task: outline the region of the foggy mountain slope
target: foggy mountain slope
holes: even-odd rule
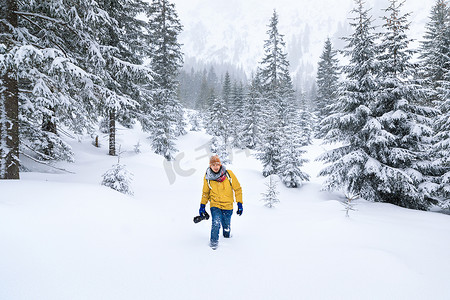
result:
[[[185,54],[186,62],[198,61],[203,62],[227,63],[242,68],[249,76],[263,56],[263,46],[269,21],[274,8],[279,15],[279,31],[284,35],[293,77],[298,76],[302,77],[315,76],[316,65],[326,38],[330,37],[335,48],[340,50],[346,44],[339,38],[350,35],[349,18],[354,4],[353,0],[327,1],[323,0],[307,1],[280,0],[275,3],[269,0],[221,1],[199,0],[173,0],[184,28],[179,40],[183,45],[182,49]],[[403,13],[411,12],[409,19],[411,23],[410,37],[421,40],[424,30],[424,25],[427,21],[434,0],[419,1],[415,0],[405,2]],[[383,15],[382,9],[388,6],[387,0],[369,0],[366,5],[372,8],[376,26],[382,22],[379,16]],[[416,47],[417,42],[411,46]]]

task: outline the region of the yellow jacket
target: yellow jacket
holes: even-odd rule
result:
[[[228,177],[222,182],[211,180],[210,179],[209,186],[205,175],[204,182],[203,186],[201,203],[206,205],[208,201],[211,201],[210,206],[215,207],[226,210],[232,210],[233,208],[234,197],[236,198],[236,202],[242,203],[242,189],[239,182],[236,177],[232,171],[228,170],[228,172],[231,178],[232,183],[231,186]],[[232,194],[234,189],[234,195]]]

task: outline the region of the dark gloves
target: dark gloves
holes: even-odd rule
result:
[[[206,213],[205,206],[205,204],[200,204],[199,214],[201,217],[201,215]]]
[[[237,201],[238,209],[236,213],[240,216],[242,215],[243,211],[243,207],[242,203],[238,202]]]

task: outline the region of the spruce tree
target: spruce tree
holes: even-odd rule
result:
[[[191,126],[190,131],[200,131],[200,130],[202,127],[201,122],[200,113],[196,111],[192,111],[189,115],[189,122]]]
[[[6,112],[10,111],[9,106],[14,103],[17,109],[15,125],[3,127],[12,129],[16,133],[10,141],[15,141],[13,156],[6,154],[5,159],[18,158],[20,137],[20,151],[31,153],[41,159],[58,159],[73,160],[70,148],[60,137],[59,126],[64,125],[78,134],[92,125],[98,106],[94,92],[99,90],[100,86],[93,75],[82,63],[89,58],[92,58],[99,48],[95,38],[88,29],[85,18],[80,17],[88,10],[90,17],[95,16],[93,5],[80,5],[76,2],[53,1],[39,2],[41,1],[23,2],[2,2],[2,13],[9,14],[15,19],[9,27],[7,18],[0,24],[7,26],[3,31],[11,33],[1,36],[7,46],[13,41],[14,48],[2,48],[2,59],[6,66],[1,70],[12,71],[8,77],[17,81],[15,88],[8,82],[1,86],[11,91],[7,94],[18,101],[6,101]],[[18,164],[14,163],[6,163],[11,167],[17,168],[14,172],[18,179]],[[7,136],[3,132],[0,136]],[[12,56],[17,58],[12,61]]]
[[[200,87],[198,94],[196,98],[195,107],[195,109],[203,113],[209,108],[208,104],[208,100],[210,95],[210,88],[206,76],[206,74],[203,74]]]
[[[402,14],[401,9],[404,2],[390,0],[390,4],[386,11],[384,30],[381,41],[379,58],[381,66],[381,71],[378,75],[379,91],[373,113],[379,122],[380,127],[377,133],[378,137],[374,144],[377,149],[378,161],[382,163],[379,169],[381,174],[375,173],[382,182],[378,186],[377,200],[415,209],[427,209],[429,205],[429,200],[432,196],[427,188],[433,179],[430,175],[434,173],[433,166],[429,160],[428,153],[432,131],[430,118],[433,114],[433,110],[418,105],[419,89],[411,80],[415,75],[416,65],[410,62],[414,52],[408,49],[409,40],[406,33],[409,28],[408,14]]]
[[[295,118],[298,120],[298,130],[299,146],[307,146],[312,144],[313,132],[313,115],[310,111],[310,109],[307,103],[306,95],[302,94],[301,93],[299,101],[299,108],[298,117]]]
[[[275,128],[276,124],[271,123],[272,126],[266,126],[264,134],[264,140],[258,148],[259,152],[255,155],[261,162],[263,166],[263,170],[262,173],[264,177],[275,174],[279,174],[280,169],[281,157],[281,153],[282,149],[280,145],[282,142],[280,136],[280,132]]]
[[[136,8],[145,7],[140,0],[120,1],[116,0],[97,1],[98,5],[95,9],[96,18],[87,16],[92,34],[100,44],[98,55],[91,62],[88,67],[102,80],[101,88],[103,113],[109,120],[109,155],[116,155],[116,145],[115,141],[116,131],[116,120],[122,116],[128,114],[129,110],[137,110],[141,86],[148,83],[152,72],[149,68],[144,67],[136,49],[140,45],[142,49],[142,36],[133,37],[137,32],[132,29],[137,28],[142,31],[143,24],[135,18],[140,11]],[[134,41],[140,41],[139,45],[135,45]]]
[[[417,88],[411,81],[415,67],[410,61],[412,53],[408,48],[408,39],[405,32],[408,28],[407,15],[400,15],[401,3],[391,0],[386,12],[385,23],[380,46],[376,48],[374,42],[373,28],[367,10],[363,9],[363,2],[359,0],[357,4],[355,22],[351,24],[355,29],[355,33],[348,39],[349,43],[346,55],[350,57],[350,65],[343,67],[347,78],[343,84],[339,100],[334,108],[339,112],[326,119],[325,124],[329,126],[327,137],[328,141],[339,142],[343,145],[323,155],[322,159],[332,164],[321,172],[320,175],[328,175],[327,188],[342,189],[354,195],[358,195],[370,201],[386,202],[409,208],[424,209],[428,207],[425,189],[430,171],[430,164],[426,159],[425,152],[431,132],[427,115],[431,111],[415,104],[418,93]]]
[[[142,21],[137,21],[136,16],[146,4],[140,0],[84,2],[86,1],[19,1],[14,9],[3,7],[2,12],[13,12],[18,17],[17,24],[7,28],[12,30],[15,48],[8,49],[0,54],[9,57],[16,55],[13,78],[17,78],[18,84],[17,92],[11,93],[18,96],[18,129],[20,136],[20,146],[23,154],[31,152],[37,158],[47,160],[72,160],[72,151],[60,136],[68,129],[77,133],[92,132],[100,111],[115,118],[115,113],[110,113],[119,109],[119,115],[123,120],[130,119],[124,112],[123,107],[132,105],[140,95],[142,83],[150,80],[151,70],[141,66],[142,48]],[[114,135],[116,130],[110,130]],[[4,61],[9,63],[9,58]],[[2,131],[1,136],[6,136]]]
[[[340,143],[338,147],[321,155],[319,159],[331,164],[319,172],[320,176],[328,176],[324,187],[333,190],[348,190],[355,194],[359,194],[369,200],[379,200],[377,186],[379,180],[371,170],[372,166],[381,166],[377,158],[377,152],[380,148],[374,145],[378,138],[375,134],[380,126],[379,121],[372,117],[371,109],[376,102],[377,84],[375,80],[377,73],[378,65],[376,59],[377,50],[375,44],[376,37],[369,12],[365,7],[363,0],[355,0],[356,6],[352,11],[353,15],[350,24],[354,30],[351,36],[345,38],[347,44],[344,53],[350,62],[342,68],[346,78],[339,89],[339,99],[332,104],[333,114],[323,119],[320,125],[326,134],[324,139],[328,143]]]
[[[277,122],[282,126],[286,125],[286,120],[288,116],[284,115],[289,106],[293,99],[292,81],[289,72],[289,64],[285,50],[284,36],[278,32],[278,14],[274,10],[267,33],[268,37],[264,44],[264,56],[260,64],[260,78],[263,90],[264,97],[266,100],[266,106],[273,110],[274,113],[273,118],[277,119],[282,122]]]
[[[300,141],[297,124],[292,124],[288,126],[287,137],[289,138],[284,141],[283,149],[280,154],[280,159],[282,163],[280,164],[279,175],[282,181],[287,187],[296,188],[301,186],[304,181],[309,181],[309,175],[305,173],[300,169],[308,160],[301,157],[307,151],[301,150],[299,142]]]
[[[426,100],[425,104],[435,106],[439,109],[440,113],[434,118],[434,128],[435,130],[434,143],[432,150],[432,155],[437,172],[436,173],[439,178],[438,185],[430,189],[441,203],[443,207],[447,206],[446,202],[450,197],[450,89],[450,10],[448,6],[448,1],[441,0],[437,0],[431,11],[430,19],[426,26],[426,31],[424,39],[421,43],[420,62],[420,77],[427,88]]]
[[[229,155],[228,151],[229,147],[229,123],[227,117],[228,108],[227,107],[227,101],[223,98],[229,96],[227,90],[228,84],[226,80],[224,83],[224,87],[222,91],[222,96],[216,96],[213,88],[211,88],[209,100],[209,108],[206,114],[208,126],[207,127],[207,133],[213,136],[210,142],[210,149],[211,153],[218,155],[223,163],[230,163]]]
[[[268,37],[265,41],[264,48],[264,56],[260,64],[260,73],[259,77],[261,81],[263,99],[263,117],[266,121],[264,132],[257,156],[263,163],[263,175],[268,176],[273,174],[277,174],[285,177],[284,183],[288,186],[300,186],[300,177],[296,176],[303,173],[300,169],[302,159],[300,156],[303,152],[295,147],[299,147],[296,140],[298,136],[292,128],[298,128],[298,104],[295,97],[295,93],[289,71],[289,64],[285,50],[285,44],[283,35],[278,32],[278,15],[274,10],[267,33]],[[295,157],[294,166],[292,163],[292,156],[299,155]],[[292,171],[294,175],[286,173]],[[290,144],[294,141],[295,145]]]
[[[221,131],[220,136],[222,136],[225,144],[228,145],[231,139],[233,126],[232,122],[231,113],[233,112],[232,107],[232,87],[231,78],[227,70],[224,79],[222,89],[222,96],[220,100],[224,103],[217,103],[216,106],[219,106],[221,110],[218,114],[216,118],[221,118]]]
[[[220,86],[220,82],[219,81],[215,70],[213,66],[211,66],[207,73],[206,79],[208,84],[210,88],[214,88],[215,90],[219,90]]]
[[[228,120],[231,126],[230,131],[233,139],[232,146],[236,148],[244,148],[243,141],[243,133],[244,103],[244,88],[242,82],[238,83],[235,81],[233,85],[230,109],[230,114]]]
[[[218,151],[224,154],[224,158],[228,156],[226,149],[230,148],[232,126],[230,120],[230,106],[232,102],[231,98],[232,94],[231,79],[227,71],[226,73],[223,84],[221,95],[217,97],[214,88],[211,88],[208,103],[208,108],[205,113],[206,125],[206,129],[207,133],[213,136],[211,150],[215,153],[219,155]]]
[[[181,46],[177,39],[182,29],[174,4],[166,0],[153,0],[150,5],[147,15],[149,19],[147,28],[149,35],[149,46],[151,50],[151,65],[154,72],[154,83],[152,87],[154,94],[153,100],[155,113],[154,118],[154,128],[152,140],[152,145],[156,153],[163,155],[167,160],[172,160],[175,151],[174,144],[175,137],[184,133],[183,110],[177,96],[177,90],[178,84],[177,77],[183,61],[181,50]]]
[[[445,96],[446,89],[445,87],[447,82],[446,75],[450,70],[450,13],[447,0],[437,0],[431,11],[430,19],[426,26],[426,31],[423,42],[421,40],[420,57],[420,78],[424,80],[423,85],[427,86],[426,104],[431,105],[439,105],[442,100]]]
[[[264,44],[264,56],[260,64],[260,73],[259,77],[261,81],[263,99],[263,114],[266,121],[263,138],[257,156],[263,162],[263,175],[266,176],[273,174],[278,174],[281,157],[282,144],[285,138],[285,132],[288,116],[284,114],[288,108],[292,96],[291,81],[288,69],[289,65],[285,51],[285,43],[282,35],[278,30],[278,14],[274,11],[270,21],[269,28],[267,32],[268,37]]]
[[[222,97],[216,96],[213,89],[211,89],[210,100],[210,106],[209,110],[207,114],[208,122],[207,132],[213,136],[220,137],[224,144],[227,144],[228,139],[227,130],[229,129],[228,125],[227,114],[226,115],[227,110],[226,103]]]
[[[450,208],[450,97],[448,93],[444,101],[442,101],[439,107],[441,113],[436,120],[435,125],[436,130],[435,141],[433,148],[435,163],[438,168],[439,182],[439,187],[435,191],[438,198],[444,204]],[[447,75],[450,81],[450,72]],[[450,85],[448,89],[450,92]]]
[[[333,49],[330,39],[327,37],[318,65],[317,76],[316,80],[317,84],[317,93],[316,104],[317,114],[322,118],[329,116],[332,112],[330,111],[331,105],[337,100],[338,96],[339,76],[340,70],[336,56],[337,55],[337,51]],[[319,137],[323,137],[327,134],[319,128],[317,135]]]
[[[252,149],[260,145],[260,140],[263,129],[262,106],[261,108],[262,100],[262,96],[261,85],[259,77],[259,71],[253,78],[247,94],[244,100],[243,108],[242,129],[242,142],[243,146]]]

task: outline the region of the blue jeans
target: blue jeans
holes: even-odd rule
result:
[[[216,244],[218,243],[220,227],[222,226],[223,228],[223,235],[226,239],[230,237],[230,226],[231,218],[233,211],[234,210],[223,210],[216,207],[211,207],[212,220],[211,235],[211,242],[212,244]]]

